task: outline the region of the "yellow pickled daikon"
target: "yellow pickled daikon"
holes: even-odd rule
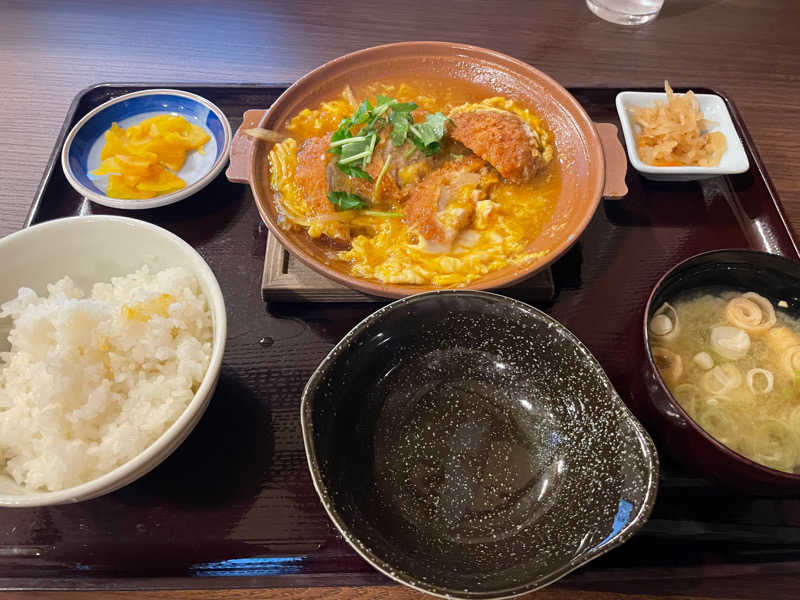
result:
[[[143,199],[174,192],[186,186],[185,181],[175,174],[183,165],[188,151],[196,150],[203,154],[202,146],[211,138],[202,127],[187,121],[184,117],[173,115],[159,115],[147,119],[124,130],[115,123],[105,133],[105,143],[100,156],[102,163],[91,175],[109,175],[107,196],[125,199]]]

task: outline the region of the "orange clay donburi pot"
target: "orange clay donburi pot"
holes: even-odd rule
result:
[[[283,246],[314,270],[344,285],[372,295],[395,298],[435,289],[432,285],[386,284],[349,275],[346,264],[336,259],[331,248],[308,237],[304,231],[287,231],[280,228],[269,181],[268,154],[271,145],[242,134],[243,129],[257,126],[278,131],[298,112],[339,96],[346,85],[356,88],[370,82],[387,80],[400,81],[405,77],[455,80],[484,88],[487,96],[502,95],[526,104],[545,120],[554,134],[557,158],[561,164],[562,187],[556,210],[549,224],[527,249],[528,253],[549,250],[545,257],[491,272],[467,285],[471,289],[487,289],[507,287],[546,268],[567,250],[586,228],[602,197],[620,197],[628,193],[624,183],[627,161],[614,124],[594,124],[575,98],[554,80],[528,64],[491,50],[460,44],[440,42],[405,42],[369,48],[349,54],[320,66],[289,87],[267,111],[257,110],[248,111],[232,145],[228,177],[231,181],[250,184],[261,217]]]

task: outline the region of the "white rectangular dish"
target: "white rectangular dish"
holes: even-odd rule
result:
[[[706,120],[713,124],[708,131],[721,131],[725,136],[728,145],[719,165],[714,167],[688,166],[655,166],[647,164],[639,158],[636,147],[636,136],[639,127],[634,123],[631,108],[653,107],[656,101],[665,102],[667,98],[665,93],[626,91],[617,94],[615,101],[625,140],[629,160],[635,169],[648,179],[667,181],[689,181],[705,179],[723,175],[745,173],[749,168],[749,162],[724,101],[721,97],[713,94],[696,94],[700,109]]]

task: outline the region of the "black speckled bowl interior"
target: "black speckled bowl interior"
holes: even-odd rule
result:
[[[539,310],[502,296],[475,291],[446,291],[421,294],[394,302],[366,318],[336,346],[310,379],[303,394],[302,415],[305,446],[314,483],[328,513],[353,547],[377,568],[397,580],[425,592],[456,598],[503,598],[539,589],[624,541],[646,521],[655,499],[658,465],[653,442],[624,405],[597,361],[570,331]]]

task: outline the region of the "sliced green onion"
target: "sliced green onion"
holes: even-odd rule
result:
[[[368,138],[365,136],[360,136],[358,137],[352,137],[338,140],[330,143],[330,147],[335,147],[350,143],[364,141]]]
[[[362,159],[370,155],[372,153],[368,150],[362,152],[344,159],[340,159],[337,164],[344,165]]]
[[[364,161],[363,167],[365,168],[371,160],[374,149],[378,138],[377,134],[373,133],[369,148],[368,148],[366,156],[370,158]]]
[[[389,155],[386,160],[376,180],[373,193],[373,200],[374,202],[377,198],[380,187],[380,184],[384,175],[387,170],[392,157],[393,156]]]
[[[361,210],[360,214],[368,216],[378,217],[393,218],[403,218],[403,213],[387,212],[371,210]]]

